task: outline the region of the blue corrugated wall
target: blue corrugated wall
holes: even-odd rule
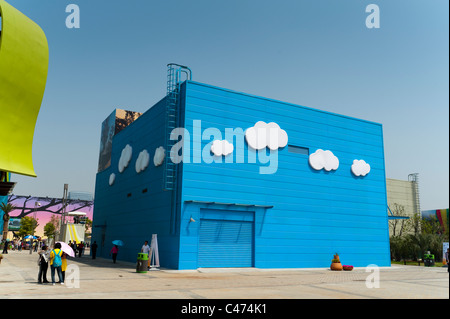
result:
[[[213,126],[220,130],[224,139],[226,128],[240,128],[244,130],[254,125],[257,121],[276,122],[289,136],[289,144],[309,149],[310,154],[318,149],[331,150],[339,159],[340,165],[336,171],[316,171],[308,165],[308,156],[289,152],[287,146],[278,151],[278,168],[275,174],[259,175],[259,168],[266,165],[255,163],[236,163],[236,157],[233,163],[183,163],[182,202],[180,236],[180,269],[198,268],[199,222],[189,222],[190,218],[200,222],[200,208],[209,207],[216,209],[231,210],[242,210],[242,204],[274,206],[270,208],[246,206],[246,211],[255,211],[254,266],[262,268],[297,267],[328,267],[335,252],[339,253],[342,263],[357,266],[373,265],[390,266],[389,247],[382,126],[375,123],[232,91],[190,81],[183,86],[185,97],[185,126],[191,134],[191,154],[195,138],[193,121],[201,119],[201,131]],[[350,171],[354,159],[363,159],[372,166],[370,173],[364,177],[355,177]],[[216,202],[239,205],[205,204],[194,201]],[[212,141],[212,137],[201,142],[202,148]],[[244,142],[244,153],[247,157],[248,147]]]
[[[4,213],[1,209],[0,211],[0,235],[3,236],[3,228],[4,224],[3,217]],[[8,196],[0,196],[0,204],[4,203],[7,204],[8,200]],[[1,241],[1,237],[0,239]]]
[[[163,166],[155,167],[153,163],[154,150],[164,144],[164,99],[151,108],[134,122],[114,137],[111,167],[97,174],[96,185],[92,241],[96,240],[99,245],[99,255],[107,258],[114,239],[122,239],[126,245],[119,250],[118,260],[135,261],[144,240],[151,240],[151,234],[158,233],[158,238],[161,268],[194,269],[199,267],[200,228],[203,220],[208,231],[215,227],[211,221],[222,221],[225,227],[227,221],[253,223],[252,255],[244,258],[256,268],[328,267],[335,252],[339,253],[342,263],[357,266],[373,265],[390,266],[382,125],[375,123],[223,89],[187,80],[181,87],[181,100],[180,120],[190,134],[190,162],[179,165],[178,191],[175,195],[163,190]],[[313,170],[308,163],[308,155],[289,152],[288,146],[278,150],[278,166],[275,174],[260,174],[260,168],[269,164],[249,163],[247,154],[254,155],[245,142],[240,145],[234,141],[233,163],[205,163],[201,158],[201,152],[213,139],[212,135],[201,138],[205,128],[216,128],[225,140],[225,129],[250,128],[258,121],[277,122],[289,135],[289,145],[306,148],[312,153],[318,149],[331,150],[339,159],[339,168],[335,171]],[[372,166],[370,173],[364,177],[354,177],[350,168],[354,159],[363,159]],[[117,168],[122,149],[128,144],[133,147],[133,155],[129,165],[122,174]],[[138,154],[146,148],[150,155],[150,163],[146,170],[137,174],[134,168]],[[201,263],[205,264],[209,247],[216,247],[214,242],[201,247]],[[116,173],[116,180],[113,186],[108,185],[110,173]],[[233,252],[222,251],[227,255],[223,260],[233,259]],[[248,238],[239,238],[246,241],[246,249],[238,253],[247,254]],[[236,153],[244,153],[238,159],[244,163],[237,163]],[[201,151],[194,151],[194,145],[200,145]],[[232,238],[219,233],[217,238]],[[175,215],[171,204],[176,202]],[[230,265],[240,263],[230,260]]]
[[[176,219],[172,216],[171,193],[162,190],[163,172],[163,166],[154,167],[153,158],[156,147],[164,146],[165,104],[165,98],[142,115],[130,125],[114,136],[111,157],[111,166],[105,170],[97,174],[94,205],[92,242],[96,241],[99,246],[98,255],[107,258],[112,247],[112,240],[119,239],[124,241],[125,245],[119,248],[118,259],[135,262],[145,240],[151,242],[152,234],[157,234],[161,266],[171,268],[178,268],[178,250],[179,242],[174,223]],[[121,174],[118,169],[118,163],[123,149],[128,143],[132,148],[132,158],[127,168]],[[148,167],[138,174],[135,169],[136,160],[140,152],[145,149],[149,152],[150,158]],[[109,180],[111,172],[116,175],[114,184],[110,187]]]

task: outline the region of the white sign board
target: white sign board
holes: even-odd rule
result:
[[[447,251],[447,250],[449,247],[449,242],[443,242],[443,260],[445,260],[445,255]]]
[[[157,234],[152,234],[152,238],[150,250],[150,254],[149,258],[150,260],[150,264],[151,270],[157,270],[158,267],[160,267],[159,262],[158,242],[157,241]]]

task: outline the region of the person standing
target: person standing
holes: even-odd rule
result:
[[[45,244],[39,252],[38,251],[39,256],[38,263],[39,266],[38,281],[39,284],[45,283],[49,283],[50,282],[47,280],[48,260],[49,262],[50,252]]]
[[[116,263],[116,260],[118,252],[118,246],[116,245],[114,245],[110,252],[110,257],[112,254],[113,263]]]
[[[141,249],[141,253],[144,253],[148,255],[148,263],[147,267],[149,271],[150,268],[150,252],[151,250],[149,244],[148,246],[148,241],[145,241],[144,244]]]
[[[74,252],[75,258],[77,254],[77,246],[76,241],[73,241],[72,244],[72,248]]]
[[[65,274],[67,267],[67,254],[64,252],[63,251],[61,258],[61,266],[62,282],[66,281],[65,280]]]
[[[62,256],[63,252],[61,249],[61,245],[60,243],[56,243],[53,250],[51,251],[50,256],[50,263],[51,271],[52,285],[55,285],[55,271],[57,271],[60,282],[63,286],[64,280],[62,276],[62,268],[61,270],[62,262]]]
[[[3,250],[2,254],[3,253],[4,254],[8,254],[8,243],[5,239],[3,242],[4,245]]]
[[[449,250],[450,248],[447,248],[447,252],[445,254],[445,260],[446,258],[448,272],[450,272],[449,259]]]
[[[84,245],[83,242],[80,242],[78,245],[78,253],[80,259],[81,257],[84,249]]]
[[[92,259],[96,259],[96,254],[98,246],[95,240],[94,243],[91,245]]]

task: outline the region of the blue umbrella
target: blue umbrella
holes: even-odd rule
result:
[[[31,235],[27,235],[29,236],[24,237],[24,239],[37,239],[37,237]]]
[[[119,246],[123,246],[124,244],[122,240],[114,240],[111,242],[115,245]]]

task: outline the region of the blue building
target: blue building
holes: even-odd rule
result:
[[[110,166],[97,173],[96,182],[92,241],[98,241],[98,255],[108,257],[114,239],[122,239],[126,244],[119,248],[118,260],[135,261],[144,241],[157,234],[161,268],[194,269],[201,267],[233,267],[288,268],[329,267],[334,253],[339,253],[342,263],[360,267],[369,265],[390,266],[390,257],[382,125],[367,121],[247,94],[187,80],[179,85],[173,97],[170,93],[112,138]]]

